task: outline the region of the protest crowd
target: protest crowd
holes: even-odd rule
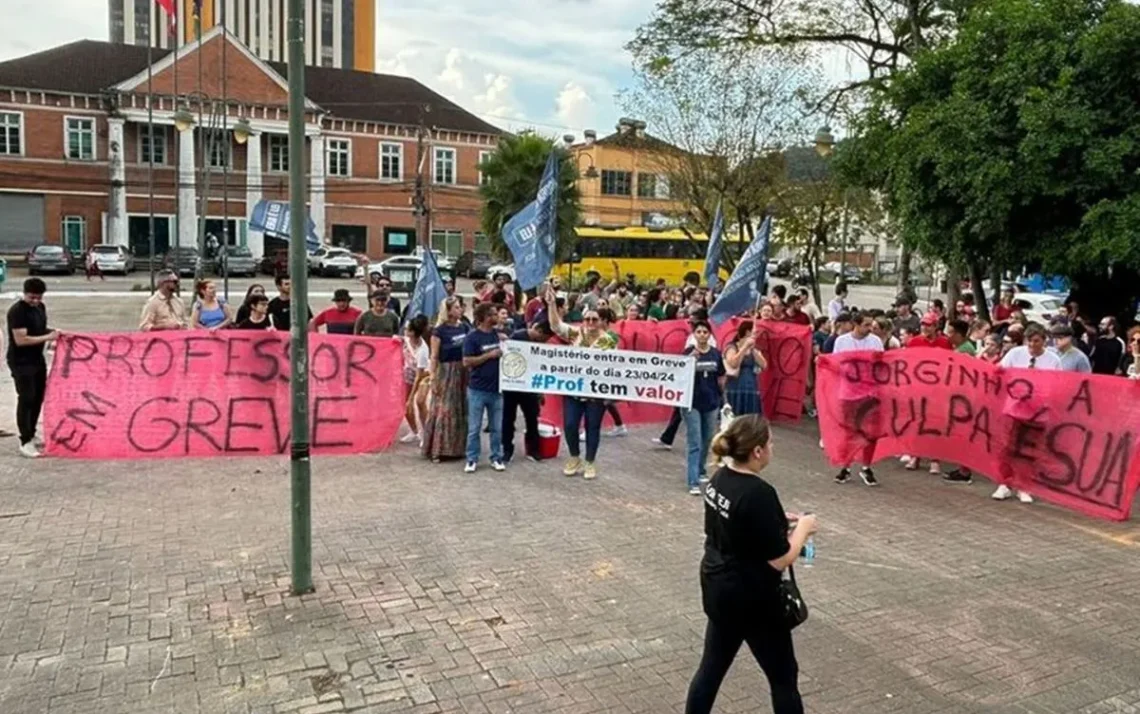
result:
[[[639,284],[635,275],[621,276],[616,263],[612,280],[592,276],[580,292],[570,291],[554,276],[525,293],[505,273],[478,283],[473,297],[456,294],[454,282],[437,276],[438,290],[416,292],[403,307],[384,276],[370,276],[367,310],[356,308],[349,290],[336,289],[330,306],[316,313],[293,303],[289,276],[277,276],[272,299],[263,285],[252,285],[236,309],[220,298],[211,280],[197,282],[189,308],[180,296],[178,276],[163,272],[139,319],[140,332],[290,331],[292,311],[305,309],[309,331],[398,344],[403,402],[398,414],[407,427],[400,441],[434,463],[460,460],[467,475],[478,471],[487,433],[490,469],[501,473],[520,454],[536,462],[552,456],[541,448],[544,425],[560,427],[568,454],[560,472],[567,477],[598,478],[605,440],[629,435],[620,401],[500,389],[505,346],[530,343],[563,345],[581,355],[623,349],[631,326],[656,324],[686,333],[683,354],[692,357],[691,389],[649,448],[672,450],[677,432],[685,425],[684,488],[704,500],[706,548],[700,571],[704,609],[709,618],[702,660],[690,686],[687,712],[710,712],[721,681],[745,641],[769,680],[775,712],[802,713],[791,631],[807,617],[790,571],[793,562],[814,548],[815,515],[785,512],[773,487],[758,476],[771,460],[769,421],[765,417],[764,376],[775,358],[762,347],[765,337],[780,329],[800,332],[811,353],[793,408],[795,418],[819,416],[827,395],[813,393],[818,368],[830,354],[937,351],[1003,368],[1074,372],[1140,380],[1140,326],[1122,333],[1111,316],[1093,326],[1073,301],[1048,326],[1028,322],[1007,293],[993,311],[993,322],[976,319],[965,301],[949,314],[939,299],[920,313],[911,295],[899,295],[889,310],[850,305],[847,286],[839,282],[825,307],[815,306],[808,291],[777,285],[761,295],[746,291],[751,307],[722,295],[691,280],[679,286]],[[44,447],[36,432],[49,378],[44,348],[62,337],[49,326],[42,279],[30,277],[8,313],[7,355],[18,393],[17,417],[21,456],[37,458]],[[877,486],[874,440],[864,446],[858,476],[866,486]],[[1030,493],[1013,488],[1010,475],[997,472],[994,499],[1034,500]],[[963,466],[942,472],[944,464],[928,460],[926,467],[950,484],[971,483],[973,474]],[[867,416],[856,411],[866,400],[843,401],[839,422],[845,430]],[[907,470],[923,468],[922,454],[901,456]],[[853,463],[845,463],[833,481],[847,484]],[[747,565],[733,556],[741,550],[763,558]],[[544,401],[558,399],[561,415],[551,415]],[[441,298],[437,315],[429,321],[433,296]],[[384,427],[393,436],[398,423],[389,418]],[[520,412],[523,424],[520,446],[517,425]],[[85,393],[89,407],[98,403]]]

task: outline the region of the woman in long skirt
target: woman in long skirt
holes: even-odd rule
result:
[[[759,373],[767,367],[767,362],[755,342],[754,325],[753,321],[742,321],[739,325],[732,341],[725,347],[724,358],[725,366],[728,376],[725,389],[727,401],[736,417],[748,414],[763,414],[762,403],[759,391]]]
[[[431,340],[431,375],[430,400],[427,417],[424,421],[422,433],[423,454],[437,464],[441,459],[461,458],[465,456],[467,428],[467,407],[466,396],[468,373],[462,364],[463,341],[471,328],[461,321],[463,306],[461,298],[454,296],[445,300],[441,323],[434,330]]]

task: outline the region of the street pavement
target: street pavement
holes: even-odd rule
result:
[[[48,287],[49,299],[52,294],[76,297],[87,295],[96,300],[104,300],[115,297],[138,296],[140,306],[149,292],[149,272],[137,271],[127,276],[109,275],[103,280],[88,281],[80,274],[73,276],[42,276]],[[897,295],[898,288],[888,285],[851,284],[848,304],[859,307],[888,309]],[[309,278],[309,292],[315,298],[314,303],[328,299],[336,288],[348,288],[360,304],[364,303],[365,293],[363,284],[354,278]],[[270,296],[275,294],[272,277],[261,275],[254,278],[235,278],[229,281],[230,302],[240,302],[251,284],[261,284]],[[12,270],[0,291],[9,299],[16,297],[26,276],[22,269]],[[919,305],[924,306],[937,297],[945,300],[945,295],[923,288],[919,290]],[[456,288],[461,295],[474,295],[473,280],[458,278]],[[821,299],[824,306],[834,295],[834,284],[821,285]],[[182,289],[185,296],[192,294],[193,278],[181,278]],[[219,294],[224,294],[224,281],[214,276],[209,276],[217,282]],[[772,284],[788,285],[788,281],[774,277]]]
[[[683,446],[671,452],[651,450],[652,427],[638,427],[627,437],[604,440],[595,483],[562,477],[556,464],[515,463],[504,473],[462,474],[459,464],[431,465],[403,445],[385,453],[313,460],[314,594],[289,595],[289,476],[286,458],[97,462],[18,459],[14,439],[0,439],[0,713],[9,714],[413,712],[679,713],[703,643],[696,567],[702,551],[702,503],[685,492]],[[1140,711],[1140,525],[1097,522],[1050,506],[991,501],[988,482],[958,487],[884,463],[878,489],[833,483],[820,453],[814,423],[775,429],[775,462],[766,474],[789,509],[815,511],[821,519],[815,568],[796,570],[812,616],[795,634],[807,709],[816,713],[1108,714]],[[128,297],[89,301],[48,296],[52,316],[64,329],[129,329],[138,313]],[[717,712],[770,712],[763,678],[745,650],[724,684]],[[0,425],[12,430],[13,390],[6,374],[0,381]]]

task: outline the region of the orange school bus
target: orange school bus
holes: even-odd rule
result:
[[[576,282],[592,271],[608,279],[613,276],[613,261],[617,262],[621,275],[633,273],[640,284],[651,283],[663,278],[668,285],[680,285],[687,274],[694,273],[703,277],[707,238],[704,234],[694,234],[692,239],[681,230],[663,230],[640,227],[610,228],[581,226],[576,229],[578,240],[576,251],[581,258],[581,262],[573,265],[566,263],[557,265],[552,273],[568,280],[572,271]],[[720,274],[723,281],[727,279],[728,273],[722,267]]]

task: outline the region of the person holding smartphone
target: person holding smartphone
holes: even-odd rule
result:
[[[771,433],[768,421],[757,413],[736,418],[714,438],[711,449],[714,455],[725,462],[710,481],[704,495],[705,553],[700,566],[702,605],[708,619],[702,659],[689,687],[685,714],[707,714],[711,711],[722,682],[742,644],[746,642],[769,682],[774,714],[803,714],[804,708],[798,688],[798,669],[790,628],[782,614],[780,583],[783,571],[792,565],[817,527],[816,515],[785,513],[775,489],[760,476],[772,459]]]

